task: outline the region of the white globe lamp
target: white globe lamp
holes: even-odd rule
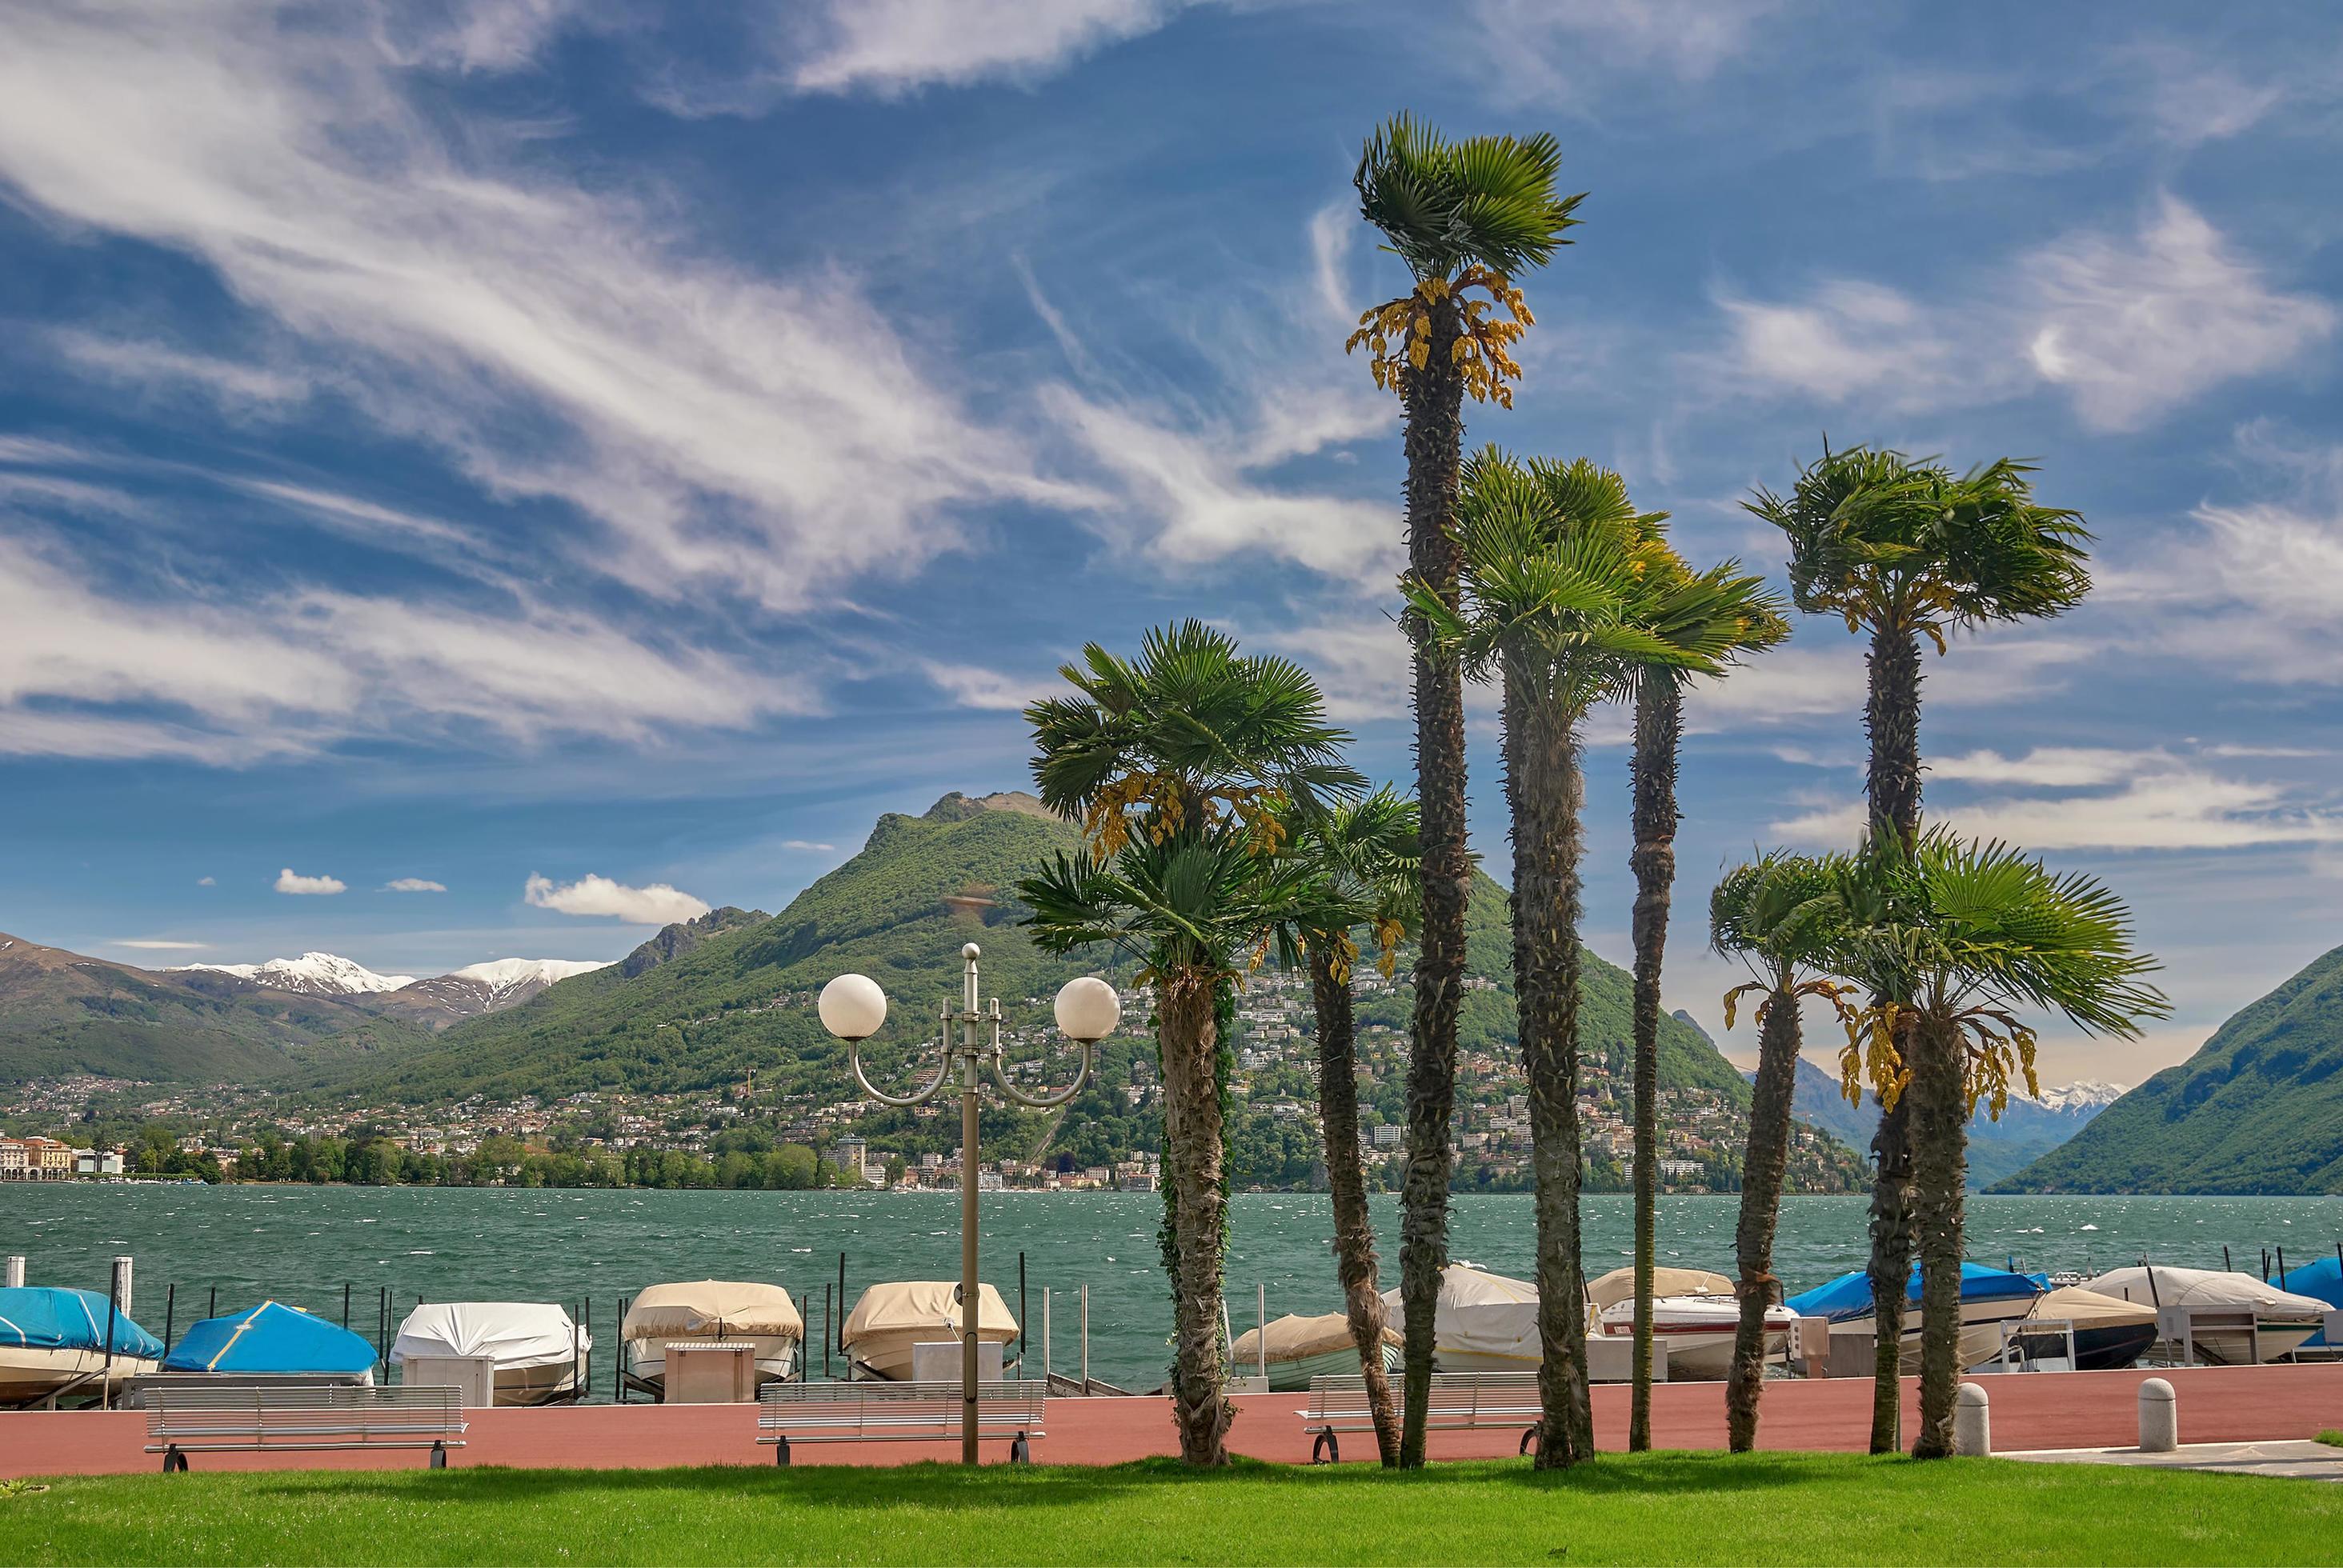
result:
[[[886,1020],[887,1000],[878,983],[857,972],[839,975],[827,983],[819,996],[818,1010],[821,1023],[833,1036],[850,1041],[863,1040],[878,1031]]]
[[[1055,1000],[1055,1017],[1059,1029],[1069,1038],[1085,1044],[1094,1043],[1112,1032],[1120,1020],[1120,1001],[1113,986],[1095,977],[1081,977],[1062,986]]]

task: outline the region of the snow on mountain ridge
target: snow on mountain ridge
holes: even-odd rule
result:
[[[508,958],[485,961],[453,970],[445,978],[477,980],[501,993],[516,985],[535,982],[546,987],[574,976],[608,967],[614,960],[568,960],[548,959]]]
[[[2068,1114],[2102,1110],[2127,1091],[2127,1086],[2087,1080],[2079,1080],[2063,1086],[2046,1088],[2036,1102],[2047,1110]]]
[[[275,989],[327,996],[370,994],[395,990],[415,983],[417,976],[380,974],[351,960],[328,953],[309,950],[297,959],[275,959],[254,964],[192,964],[174,966],[167,972],[202,971],[228,974]]]

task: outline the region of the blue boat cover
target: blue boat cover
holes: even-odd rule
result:
[[[2280,1273],[2274,1273],[2270,1282],[2285,1291],[2322,1300],[2338,1308],[2343,1308],[2343,1259],[2328,1256],[2302,1266],[2290,1268]],[[2323,1332],[2304,1343],[2306,1348],[2323,1347],[2328,1342]]]
[[[0,1288],[0,1347],[106,1352],[109,1299],[105,1295],[84,1290],[44,1287]],[[115,1316],[111,1348],[114,1354],[143,1360],[157,1360],[165,1353],[163,1344],[127,1316],[117,1312]]]
[[[1870,1315],[1874,1305],[1867,1274],[1856,1270],[1788,1299],[1785,1304],[1801,1316],[1816,1316],[1841,1322]],[[1966,1261],[1962,1262],[1961,1300],[1969,1302],[2029,1298],[2044,1293],[2047,1282],[2040,1276],[2029,1276]],[[1907,1285],[1907,1304],[1917,1306],[1921,1300],[1921,1271],[1916,1264]]]
[[[269,1300],[238,1313],[203,1320],[191,1325],[163,1363],[166,1371],[258,1373],[356,1373],[369,1370],[377,1359],[376,1349],[362,1337],[315,1315]]]

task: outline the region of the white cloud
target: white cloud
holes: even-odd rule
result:
[[[628,886],[597,874],[589,874],[574,882],[558,885],[533,872],[525,884],[525,900],[530,905],[578,916],[611,917],[631,924],[659,925],[691,920],[709,912],[710,905],[664,882],[639,888]]]
[[[1786,0],[1474,0],[1473,10],[1497,74],[1519,95],[1577,101],[1603,90],[1607,79],[1624,73],[1659,71],[1686,84],[1703,81],[1729,63],[1752,55],[1764,42],[1766,25],[1790,6]]]
[[[298,374],[188,351],[151,340],[109,338],[82,330],[60,329],[50,336],[55,347],[82,370],[143,389],[153,389],[176,383],[196,387],[232,408],[269,408],[303,400],[311,392],[311,380]]]
[[[2273,292],[2258,267],[2235,254],[2216,229],[2191,207],[2167,195],[2136,236],[2077,235],[2045,249],[2026,264],[2037,292],[2040,324],[2027,345],[2033,366],[2046,379],[2070,387],[2085,421],[2101,428],[2133,429],[2215,385],[2283,367],[2333,333],[2336,309],[2312,296]]]
[[[954,508],[1015,498],[1051,505],[1069,498],[1035,471],[1020,438],[974,418],[845,271],[774,278],[691,253],[656,206],[582,190],[498,156],[510,142],[488,125],[456,139],[407,95],[414,61],[510,69],[561,20],[555,6],[504,35],[478,9],[456,34],[403,42],[361,24],[337,32],[330,11],[291,24],[263,7],[158,4],[88,10],[0,9],[0,180],[25,206],[66,223],[135,236],[199,257],[236,297],[278,323],[384,428],[440,444],[496,494],[563,498],[604,526],[579,536],[578,558],[664,592],[694,584],[794,608],[849,574],[907,569],[959,542]]]
[[[781,847],[786,849],[813,852],[834,852],[836,848],[834,843],[792,839],[782,841]]]
[[[210,944],[198,941],[159,940],[116,940],[105,944],[113,947],[139,950],[166,951],[190,951],[206,950]]]
[[[2167,195],[2135,232],[2079,231],[1958,286],[1950,298],[1927,302],[1875,282],[1825,278],[1797,298],[1765,300],[1721,288],[1715,297],[1726,323],[1724,343],[1698,362],[1730,388],[1751,397],[1793,391],[1823,402],[1915,412],[2005,401],[2047,384],[2066,391],[2084,422],[2099,428],[2135,429],[2223,383],[2282,368],[2333,333],[2338,313],[2322,298],[2278,291],[2195,209]]]
[[[1055,683],[1050,679],[1020,678],[979,666],[923,659],[919,667],[930,681],[952,697],[958,706],[980,710],[1020,711]]]
[[[382,890],[407,893],[419,893],[423,892],[444,893],[448,890],[443,883],[425,879],[409,877],[396,879],[385,884]]]
[[[212,876],[205,876],[197,879],[197,886],[209,887],[216,886],[216,879]]]
[[[890,96],[927,84],[958,85],[995,78],[1028,80],[1048,74],[1088,53],[1155,29],[1202,0],[825,0],[816,9],[815,43],[792,73],[792,84],[802,92],[867,91]]]
[[[288,867],[281,869],[273,885],[275,890],[282,894],[313,896],[339,894],[347,890],[347,883],[329,875],[308,876],[297,874]]]

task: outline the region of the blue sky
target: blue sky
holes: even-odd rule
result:
[[[2330,9],[1490,0],[1445,6],[1106,0],[837,0],[671,10],[574,0],[303,6],[36,2],[0,11],[0,927],[129,962],[248,961],[317,947],[404,973],[512,955],[608,959],[702,902],[770,909],[857,848],[876,813],[1024,782],[1021,705],[1081,643],[1196,614],[1316,669],[1378,777],[1405,774],[1404,658],[1389,618],[1399,552],[1397,409],[1340,350],[1350,320],[1403,283],[1358,222],[1348,178],[1363,135],[1403,106],[1457,132],[1554,130],[1584,204],[1577,244],[1526,284],[1538,314],[1515,411],[1472,410],[1469,440],[1616,465],[1694,557],[1781,558],[1738,501],[1835,441],[2041,461],[2040,492],[2096,528],[2098,591],[2062,621],[1962,640],[1926,668],[1931,810],[2110,879],[2167,966],[2177,1018],[2136,1047],[2053,1040],[2046,1073],[2136,1081],[2189,1051],[2219,1019],[2343,937],[2343,793],[2335,783],[2343,539],[2336,161],[2343,126],[2343,26]],[[1838,625],[1803,620],[1791,645],[1694,702],[1670,1000],[1715,1024],[1727,970],[1698,950],[1706,887],[1754,843],[1844,841],[1860,790],[1861,649]],[[1602,717],[1591,749],[1590,941],[1625,957],[1624,726]],[[1476,713],[1475,831],[1503,869],[1493,715]]]

